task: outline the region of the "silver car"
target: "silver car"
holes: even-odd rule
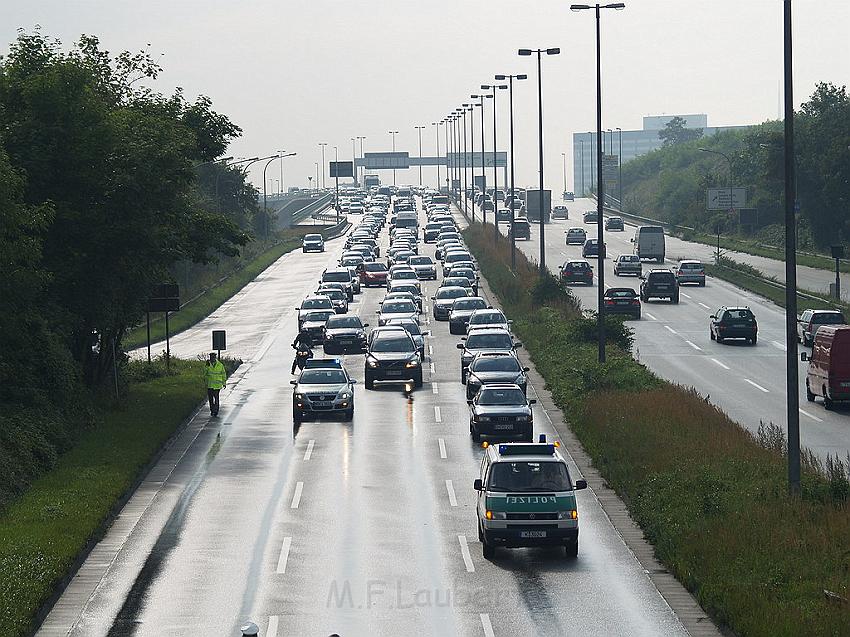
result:
[[[679,262],[676,273],[679,284],[686,283],[695,283],[702,287],[705,286],[705,269],[702,263],[697,260],[683,260]]]
[[[614,262],[614,275],[617,276],[628,274],[636,275],[638,277],[642,275],[642,266],[639,256],[632,254],[627,254],[623,255],[619,255]]]
[[[326,362],[319,360],[314,360],[302,371],[297,380],[290,381],[293,386],[293,422],[300,423],[306,415],[333,414],[342,414],[347,421],[353,419],[354,411],[354,385],[356,381],[349,377],[345,369],[334,361],[327,361],[327,367],[323,366]]]

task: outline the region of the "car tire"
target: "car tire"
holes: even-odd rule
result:
[[[716,337],[716,342],[719,343],[723,343],[725,339],[718,334]]]
[[[482,554],[485,560],[491,560],[495,558],[496,548],[492,545],[486,542],[486,538],[482,540]]]
[[[831,412],[834,408],[834,402],[829,396],[825,387],[824,388],[824,409]]]
[[[676,296],[672,297],[671,298],[671,302],[674,304],[678,304],[679,302],[679,298],[678,293]]]
[[[757,335],[755,335],[750,339],[753,346],[757,344]]]
[[[460,377],[460,381],[462,384],[466,384],[466,369],[462,368],[461,370]]]
[[[471,424],[470,426],[470,434],[471,438],[474,443],[479,443],[481,440],[481,435]]]
[[[699,287],[705,287],[706,283],[705,281],[701,281],[700,283],[699,281]]]
[[[414,386],[417,388],[421,388],[423,385],[423,378],[421,370],[420,371],[418,375],[414,377]]]
[[[814,402],[815,398],[815,394],[811,392],[808,382],[807,380],[806,383],[806,398],[808,402]]]
[[[344,417],[346,421],[352,421],[354,416],[354,407],[352,406],[351,408],[345,411]]]
[[[293,422],[297,424],[303,422],[303,418],[304,418],[303,414],[304,413],[299,410],[295,409],[293,409]]]
[[[571,542],[565,546],[565,554],[567,558],[573,559],[578,557],[578,540]]]
[[[715,336],[714,332],[710,329],[709,334],[711,342],[715,340]]]
[[[365,375],[364,383],[365,389],[370,390],[374,389],[374,379],[367,372]]]

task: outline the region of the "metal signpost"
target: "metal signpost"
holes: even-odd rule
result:
[[[707,210],[733,210],[747,207],[747,189],[744,187],[733,187],[731,188],[709,188],[707,191]]]
[[[168,284],[161,284],[155,287],[152,295],[148,300],[146,313],[147,335],[147,354],[148,362],[151,362],[150,312],[165,312],[166,347],[166,365],[169,366],[170,352],[169,313],[179,311],[180,307],[179,292],[179,285],[170,283]]]
[[[330,165],[330,176],[335,178],[335,198],[336,220],[338,225],[340,221],[339,215],[340,213],[339,202],[339,178],[354,177],[354,163],[351,161],[333,161],[329,163]]]

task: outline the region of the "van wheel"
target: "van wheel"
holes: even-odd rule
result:
[[[833,400],[828,395],[826,387],[823,387],[824,397],[824,408],[829,411],[833,410],[834,406]]]
[[[756,345],[757,341],[757,335],[754,335],[751,340],[752,345]]]
[[[566,557],[571,559],[578,557],[578,540],[569,543],[565,547],[565,553]]]
[[[495,554],[496,550],[494,545],[487,544],[486,539],[482,541],[482,552],[484,559],[491,560],[495,558]]]
[[[481,436],[480,432],[479,432],[473,428],[471,428],[470,434],[473,442],[478,443],[481,441]]]
[[[811,392],[808,382],[807,380],[806,383],[806,398],[808,402],[814,402],[815,398],[815,394]]]

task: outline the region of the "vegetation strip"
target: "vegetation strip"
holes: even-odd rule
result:
[[[847,500],[850,489],[846,465],[835,458],[822,465],[809,453],[805,453],[803,495],[798,501],[787,497],[784,437],[780,428],[765,423],[757,436],[747,432],[694,391],[659,379],[630,356],[631,334],[620,320],[609,320],[608,363],[597,364],[595,318],[582,313],[578,301],[551,276],[539,278],[535,266],[518,251],[516,277],[507,266],[510,261],[509,244],[501,238],[494,250],[492,232],[475,224],[464,235],[492,289],[496,293],[555,400],[602,475],[626,503],[631,514],[655,549],[658,558],[693,594],[714,620],[741,635],[850,635],[850,605],[845,601],[850,595],[850,553],[846,550],[850,529]]]
[[[202,377],[203,362],[172,359],[170,372],[166,372],[162,362],[132,364],[128,373],[135,379],[122,406],[102,410],[96,414],[96,424],[80,436],[78,443],[61,457],[54,468],[37,479],[27,491],[7,507],[0,517],[0,636],[19,636],[32,634],[35,615],[76,563],[78,555],[99,537],[116,504],[131,490],[151,461],[199,405],[205,393]],[[231,372],[234,365],[228,361]]]

